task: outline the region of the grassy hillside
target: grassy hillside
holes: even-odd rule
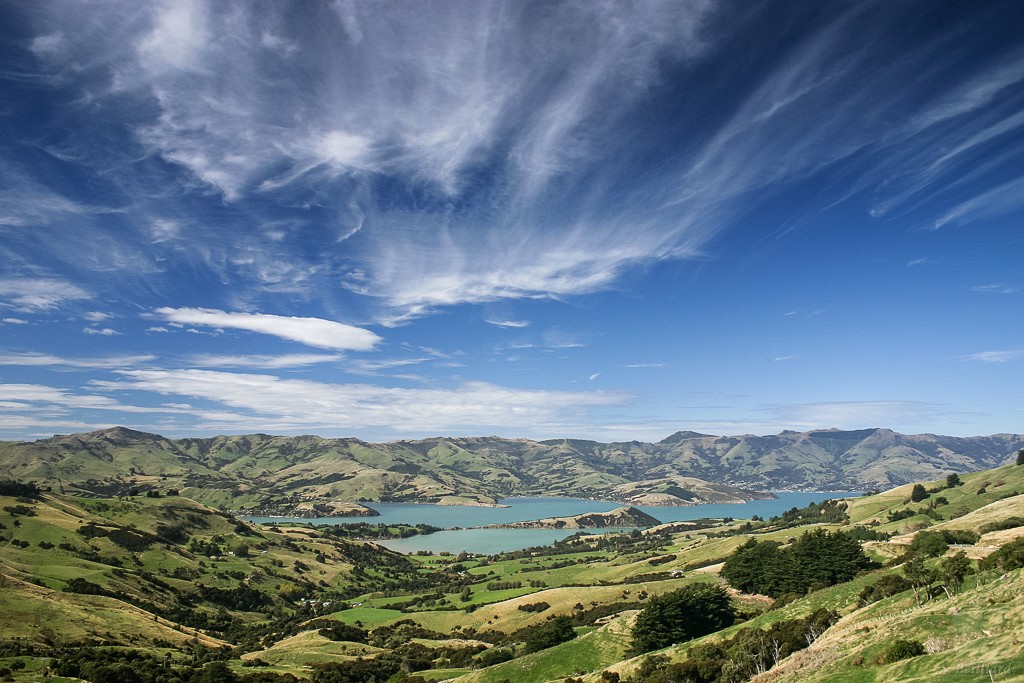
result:
[[[606,670],[641,683],[669,664],[688,662],[709,642],[736,649],[735,641],[806,619],[825,608],[841,618],[808,648],[785,658],[756,680],[983,680],[991,670],[995,680],[1024,680],[1015,661],[1024,657],[1021,570],[992,568],[968,576],[960,593],[949,598],[933,576],[930,595],[919,608],[910,588],[873,603],[863,595],[884,577],[903,577],[905,556],[918,534],[989,530],[974,543],[946,551],[947,557],[962,549],[976,563],[1024,534],[1024,467],[1008,466],[928,481],[868,496],[791,511],[768,521],[686,522],[630,533],[580,537],[553,546],[490,556],[403,556],[314,527],[256,527],[184,496],[157,493],[101,497],[29,490],[0,497],[0,670],[24,661],[14,680],[41,680],[43,669],[95,679],[96,658],[142,657],[133,667],[170,666],[183,677],[207,675],[242,677],[258,672],[265,682],[280,676],[357,675],[385,681],[401,669],[428,680],[531,683],[577,677],[596,682]],[[868,553],[886,565],[843,582],[779,600],[731,591],[739,623],[697,640],[629,659],[633,618],[652,601],[687,586],[721,583],[719,569],[750,538],[778,543],[784,548],[812,530],[858,532]],[[568,641],[530,653],[532,635],[561,620],[569,626]],[[920,641],[927,653],[904,661],[886,661],[887,651],[896,637]],[[930,557],[924,566],[939,571],[944,558]],[[245,452],[253,444],[224,443]],[[463,457],[454,449],[443,457]]]
[[[52,485],[57,492],[120,496],[136,488],[144,491],[172,488],[204,504],[223,509],[265,509],[311,515],[337,502],[398,501],[486,504],[514,495],[550,495],[611,500],[633,505],[679,505],[738,502],[759,497],[758,490],[852,490],[881,488],[1006,464],[1024,444],[1024,436],[1007,434],[968,438],[898,434],[888,430],[786,432],[771,436],[716,437],[682,432],[659,443],[601,443],[568,439],[540,442],[518,439],[481,438],[435,439],[372,444],[353,439],[327,439],[315,436],[285,437],[262,434],[175,440],[122,428],[55,437],[29,443],[0,441],[0,471],[17,479]]]

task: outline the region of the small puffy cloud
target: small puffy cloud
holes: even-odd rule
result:
[[[82,316],[85,320],[98,323],[108,319],[112,316],[110,314],[98,311],[86,312],[83,316]]]
[[[281,316],[268,314],[228,312],[222,310],[201,308],[174,308],[165,307],[155,310],[156,314],[161,316],[171,323],[206,326],[222,329],[237,329],[275,336],[319,348],[342,350],[367,351],[372,350],[383,340],[371,331],[342,323],[318,318]]]
[[[83,328],[83,333],[91,335],[106,336],[111,336],[120,335],[121,333],[111,328],[85,327],[87,328]]]
[[[28,321],[23,319],[11,317],[6,317],[2,319],[2,323],[9,324],[21,325],[28,324]]]

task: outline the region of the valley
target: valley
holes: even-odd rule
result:
[[[409,527],[352,519],[369,533],[352,535],[343,527],[252,523],[159,486],[115,496],[69,494],[28,483],[7,482],[0,498],[0,611],[9,616],[0,630],[0,668],[15,680],[116,680],[109,672],[128,665],[144,680],[291,681],[444,680],[527,683],[578,678],[583,681],[662,681],[698,666],[743,680],[912,680],[922,670],[937,681],[983,680],[963,677],[966,670],[997,680],[1024,680],[1018,635],[1024,627],[1019,601],[1024,523],[1024,466],[1012,464],[785,511],[769,519],[697,519],[598,535],[580,532],[552,545],[492,554],[420,552],[402,556],[374,543],[413,532]],[[734,622],[685,642],[638,653],[636,621],[662,601],[720,586],[727,589]],[[797,559],[794,586],[751,591],[737,575],[747,547],[799,553],[826,541],[863,553],[845,574],[814,574],[814,561]],[[897,639],[922,643],[923,652],[901,660],[889,652]],[[953,578],[943,578],[962,552],[966,566]],[[911,565],[925,572],[910,585]],[[781,650],[756,649],[774,641]]]

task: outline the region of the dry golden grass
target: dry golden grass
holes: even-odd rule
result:
[[[30,643],[42,643],[48,639],[54,642],[72,642],[109,633],[112,640],[122,643],[149,643],[155,640],[165,640],[182,647],[195,640],[207,647],[219,647],[227,644],[223,641],[187,627],[173,627],[171,623],[135,606],[104,596],[69,594],[35,585],[10,576],[2,576],[0,588],[0,611],[5,623],[4,633],[6,638],[19,638]]]

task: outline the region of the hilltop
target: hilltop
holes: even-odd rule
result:
[[[662,524],[659,520],[633,507],[621,507],[607,512],[587,513],[573,516],[516,522],[494,525],[488,528],[530,529],[587,529],[610,528],[647,528]]]
[[[0,470],[18,479],[52,485],[58,490],[106,495],[170,486],[201,502],[225,509],[270,508],[313,516],[328,514],[335,503],[379,501],[493,505],[503,497],[542,495],[612,500],[628,505],[682,505],[751,501],[771,490],[870,490],[1006,464],[1024,444],[1023,435],[1003,434],[972,438],[900,434],[887,430],[783,432],[779,435],[722,437],[681,431],[657,443],[605,443],[568,439],[541,441],[492,437],[431,439],[374,444],[351,438],[330,439],[316,436],[283,437],[264,434],[175,439],[118,427],[89,433],[57,436],[33,442],[0,442]]]

